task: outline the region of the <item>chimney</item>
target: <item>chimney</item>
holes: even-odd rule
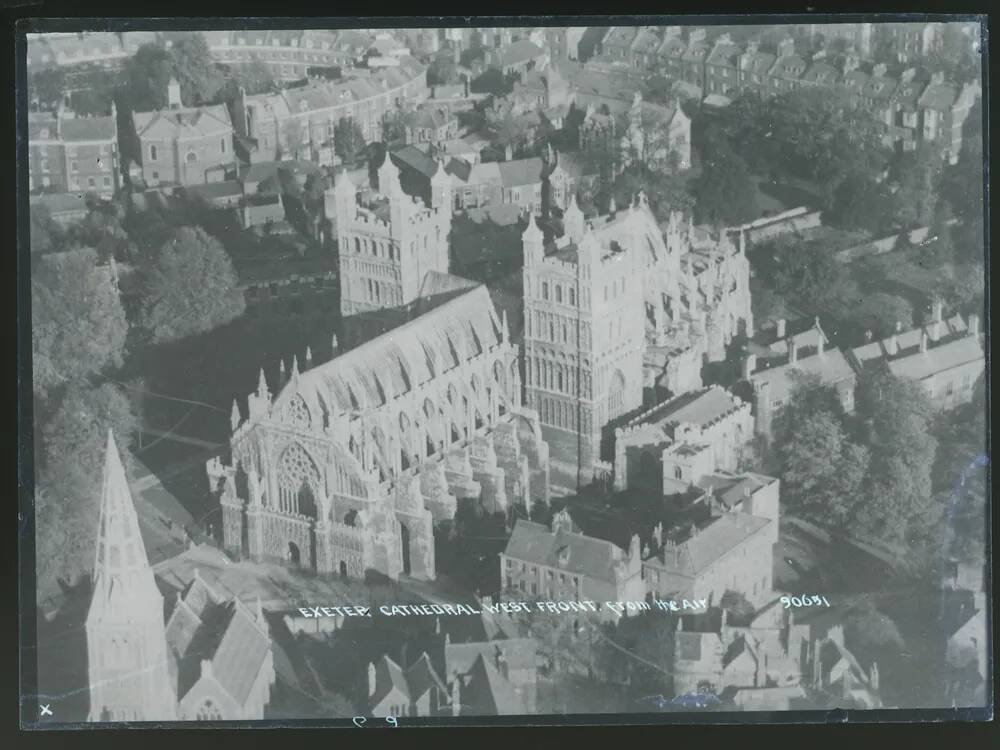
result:
[[[864,335],[866,342],[870,342],[873,338],[873,333],[871,329],[867,329]]]
[[[286,373],[285,364],[283,358],[279,362],[279,385],[284,385],[286,378]]]
[[[873,662],[870,669],[869,676],[870,685],[872,690],[877,692],[879,689],[879,674],[877,664],[877,662]]]
[[[312,358],[311,347],[307,346],[305,357],[306,369],[311,368],[312,364]]]
[[[452,716],[458,716],[460,712],[461,702],[460,704],[461,692],[461,678],[457,671],[455,671],[452,676],[451,695],[451,700]]]
[[[881,63],[874,66],[872,73],[872,77],[884,77],[887,71],[887,67],[885,63]]]
[[[914,79],[916,72],[916,68],[909,68],[901,73],[900,79],[901,83],[905,84],[910,83]]]
[[[895,356],[898,352],[898,340],[897,336],[898,326],[897,324],[897,331],[895,331],[885,340],[884,344],[886,351],[889,356]]]
[[[779,318],[776,323],[776,335],[778,339],[784,339],[786,332],[786,320],[783,318]]]
[[[944,83],[944,71],[940,71],[935,73],[931,77],[930,84],[935,85],[939,85]]]
[[[375,694],[377,686],[377,677],[376,668],[374,662],[370,662],[368,666],[368,696],[369,700]]]
[[[182,105],[179,82],[175,78],[171,78],[167,86],[168,109],[179,109]]]
[[[940,337],[943,319],[943,301],[939,298],[935,298],[931,307],[931,338],[936,341]]]
[[[927,352],[928,344],[928,336],[927,332],[922,330],[921,332],[920,345],[920,353],[924,354]]]
[[[797,343],[794,337],[791,337],[788,341],[788,360],[789,364],[795,364],[797,361]]]
[[[513,157],[512,144],[508,144],[505,148],[505,161],[512,161]]]
[[[786,38],[777,44],[777,56],[780,58],[790,56],[795,54],[795,44],[793,38]]]
[[[970,314],[968,324],[968,335],[973,336],[979,336],[979,316],[976,314]]]
[[[817,352],[819,356],[824,356],[825,352],[825,337],[822,331],[818,331],[817,344]]]
[[[744,358],[743,375],[744,379],[749,379],[751,375],[756,368],[756,354],[749,354]]]

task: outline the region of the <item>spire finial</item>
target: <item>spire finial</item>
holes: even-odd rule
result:
[[[297,355],[293,355],[291,371],[291,376],[294,378],[299,375],[299,369],[297,359]]]
[[[312,358],[311,347],[307,346],[305,358],[306,364],[307,367],[311,367],[312,363]]]
[[[502,309],[502,334],[504,342],[509,340],[509,330],[507,313],[506,309]]]
[[[285,379],[286,375],[286,369],[285,364],[282,358],[279,362],[279,380],[283,383]]]
[[[240,411],[236,399],[234,399],[233,402],[231,414],[231,426],[234,431],[237,429],[240,423],[241,419]]]
[[[261,367],[259,375],[258,390],[258,395],[264,397],[269,393],[268,385],[266,379],[265,373],[263,367]]]

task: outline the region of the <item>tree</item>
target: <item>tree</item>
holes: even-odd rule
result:
[[[127,59],[124,70],[125,91],[129,108],[135,111],[151,111],[165,108],[167,104],[167,85],[174,73],[172,57],[164,47],[151,43],[142,45],[131,58]]]
[[[744,594],[740,592],[726,589],[719,601],[719,607],[728,612],[728,620],[729,624],[738,626],[742,625],[749,626],[756,612],[755,607],[749,602]]]
[[[756,188],[746,162],[734,152],[720,149],[703,162],[701,174],[695,179],[692,187],[695,203],[695,213],[698,221],[710,223],[716,226],[731,226],[745,223],[759,216]]]
[[[69,228],[69,236],[71,243],[94,248],[102,262],[106,262],[109,258],[125,251],[129,244],[129,238],[116,211],[102,206],[94,206],[84,218]]]
[[[397,108],[387,112],[383,119],[382,128],[382,141],[387,144],[398,143],[405,140],[405,116],[401,109]]]
[[[118,74],[104,70],[99,70],[88,74],[87,85],[71,94],[71,106],[76,115],[91,116],[109,116],[116,91],[120,83]]]
[[[242,87],[247,95],[253,95],[271,92],[277,87],[271,72],[271,68],[254,55],[249,62],[237,65],[232,70],[229,89],[234,93],[233,88],[237,90]]]
[[[514,77],[505,76],[499,69],[489,68],[470,82],[469,88],[471,93],[480,93],[491,94],[495,96],[505,96],[513,91],[513,87]]]
[[[772,289],[765,287],[753,291],[751,299],[753,318],[757,327],[761,328],[780,319],[787,319],[789,311],[787,303],[783,297]]]
[[[427,72],[427,82],[429,86],[441,85],[444,84],[450,85],[459,83],[461,79],[453,56],[448,49],[439,53],[432,61],[428,67]]]
[[[36,547],[36,557],[46,565],[39,572],[39,591],[50,590],[57,577],[72,580],[90,570],[94,562],[94,552],[108,428],[113,429],[127,476],[132,472],[132,458],[127,448],[139,428],[128,397],[114,385],[107,383],[93,388],[75,384],[68,389],[41,430],[41,444],[35,455],[41,458],[38,472]]]
[[[936,286],[935,293],[942,298],[946,306],[966,312],[980,312],[983,308],[985,273],[984,267],[978,263],[961,263],[952,267],[949,272],[943,273]]]
[[[910,228],[918,226],[928,226],[935,216],[944,164],[937,149],[927,144],[922,144],[917,150],[904,153],[896,167],[898,188],[892,198],[894,215],[899,225],[904,228]]]
[[[163,247],[147,273],[146,286],[149,293],[143,303],[143,323],[155,342],[170,341],[202,333],[229,322],[244,313],[245,301],[230,259],[220,243],[201,228],[181,227]]]
[[[860,651],[866,652],[870,658],[886,651],[895,655],[902,651],[904,644],[902,636],[895,622],[880,610],[869,599],[865,599],[862,604],[852,607],[845,619],[845,640]]]
[[[366,145],[364,136],[359,127],[352,118],[346,117],[339,120],[334,129],[334,150],[344,163],[352,163],[356,161]]]
[[[29,236],[31,254],[42,254],[64,249],[66,241],[66,234],[62,227],[52,219],[50,209],[40,202],[31,204],[29,210],[30,221]]]
[[[224,85],[224,79],[220,70],[213,61],[204,34],[193,32],[175,39],[169,51],[172,72],[180,85],[182,100],[189,105],[199,106],[213,102]]]
[[[925,240],[920,246],[917,255],[918,262],[926,268],[937,268],[953,262],[955,258],[955,248],[952,234],[952,213],[948,204],[942,203],[936,210]]]
[[[35,394],[42,396],[54,388],[96,373],[108,367],[121,366],[127,331],[125,314],[107,268],[98,266],[96,253],[91,249],[81,249],[42,256],[35,261],[31,282],[32,296],[32,383]]]
[[[612,636],[598,637],[596,644],[600,649],[597,653],[597,663],[618,662],[617,672],[623,671],[630,685],[630,691],[636,696],[664,695],[669,697],[673,692],[674,647],[677,618],[664,616],[662,612],[648,611],[633,617],[625,617],[619,620]]]
[[[930,430],[933,409],[925,390],[916,382],[895,377],[886,370],[874,369],[859,377],[856,411],[859,421],[858,442],[871,447],[870,469],[861,494],[865,500],[856,506],[856,513],[850,524],[857,531],[892,542],[907,542],[912,545],[932,538],[942,510],[933,500],[931,475],[937,443]]]
[[[32,72],[28,77],[29,101],[37,101],[40,110],[54,110],[62,100],[68,87],[64,69],[60,67],[54,67]]]
[[[870,177],[856,173],[847,176],[839,182],[832,199],[832,205],[829,215],[832,224],[849,229],[861,229],[873,234],[881,233],[891,228],[887,226],[892,215],[891,197],[885,187]]]
[[[882,292],[878,292],[864,296],[860,304],[851,311],[850,318],[858,332],[871,331],[874,338],[883,338],[888,336],[896,330],[897,324],[904,329],[910,328],[913,323],[913,309],[912,304],[902,297]]]
[[[794,237],[785,237],[770,243],[770,253],[764,248],[762,267],[763,272],[772,279],[773,289],[793,304],[808,310],[822,309],[843,294],[848,278],[848,270],[834,256],[830,249],[818,243],[802,243]]]

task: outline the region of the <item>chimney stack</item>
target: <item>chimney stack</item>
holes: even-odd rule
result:
[[[971,336],[979,336],[979,316],[976,314],[972,314],[969,316],[968,327],[968,334]]]
[[[797,343],[793,337],[788,340],[788,363],[793,364],[797,362]]]
[[[921,331],[920,346],[920,353],[925,354],[928,348],[928,335],[926,331]]]
[[[377,686],[377,677],[375,664],[371,661],[368,666],[368,695],[369,699],[375,694]]]
[[[943,320],[943,301],[939,298],[935,298],[931,307],[931,318],[930,333],[932,340],[936,341],[941,335],[941,331]]]
[[[885,341],[885,347],[886,351],[889,356],[895,356],[898,352],[898,344],[897,331],[894,331]]]
[[[171,78],[167,86],[167,91],[168,109],[179,109],[182,105],[180,88],[180,84],[175,78]]]
[[[786,329],[786,320],[783,318],[781,318],[776,321],[776,335],[778,339],[782,339],[785,337]]]
[[[744,360],[743,375],[744,379],[749,379],[751,375],[756,368],[756,354],[748,354]]]

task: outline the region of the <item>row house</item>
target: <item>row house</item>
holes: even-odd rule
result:
[[[849,351],[849,361],[859,373],[876,366],[886,367],[893,375],[919,383],[934,404],[945,410],[972,400],[974,385],[985,371],[985,352],[977,314],[969,316],[968,324],[958,313],[949,319],[943,318],[941,301],[935,301],[927,324],[904,331],[897,325],[897,330],[881,341],[872,341]]]
[[[399,66],[382,68],[368,77],[357,77],[335,82],[316,82],[300,88],[286,89],[274,94],[242,95],[233,104],[233,121],[237,134],[251,152],[251,160],[273,160],[288,154],[311,156],[314,151],[333,142],[335,126],[343,119],[352,119],[367,142],[381,140],[382,124],[386,116],[407,102],[426,98],[428,91],[426,80],[426,68],[411,58],[403,58]]]
[[[705,94],[709,95],[714,93],[724,95],[738,88],[740,47],[732,43],[729,35],[725,34],[717,40],[706,60],[705,67]]]
[[[350,66],[362,55],[346,37],[343,44],[339,42],[337,32],[321,30],[239,30],[235,31],[204,31],[212,58],[221,63],[234,66],[244,65],[254,61],[263,63],[277,80],[296,80],[306,77],[310,67]]]
[[[118,135],[116,110],[113,103],[110,117],[81,117],[62,107],[55,113],[28,113],[29,189],[30,193],[49,192],[93,192],[106,199],[110,199],[121,185],[121,176],[118,151]]]
[[[458,117],[442,108],[431,109],[421,108],[405,115],[404,123],[405,143],[410,144],[430,143],[437,144],[455,139],[458,133]]]

